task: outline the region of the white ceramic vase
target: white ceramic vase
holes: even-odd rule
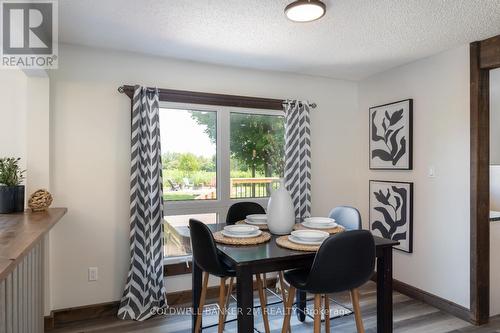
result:
[[[267,222],[269,230],[272,234],[281,235],[289,234],[293,229],[295,222],[295,210],[290,193],[286,189],[284,179],[280,179],[280,185],[278,189],[272,190],[270,199],[269,200],[267,208]]]

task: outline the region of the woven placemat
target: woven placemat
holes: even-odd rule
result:
[[[335,234],[344,231],[344,228],[341,226],[337,226],[333,228],[327,229],[320,229],[310,228],[306,227],[299,223],[294,225],[294,230],[313,230],[324,231],[329,233],[331,234]]]
[[[267,242],[271,239],[271,237],[270,233],[266,232],[262,232],[260,236],[249,238],[237,238],[227,237],[223,235],[221,231],[218,231],[213,234],[215,241],[222,244],[231,245],[255,245]]]
[[[236,222],[236,224],[243,224],[247,225],[256,226],[261,230],[269,230],[267,224],[251,224],[247,223],[243,220],[241,221]]]
[[[289,235],[284,235],[286,236],[281,236],[276,239],[276,243],[280,246],[289,249],[294,250],[311,252],[315,252],[319,249],[320,245],[305,245],[299,244],[292,242],[288,239]]]

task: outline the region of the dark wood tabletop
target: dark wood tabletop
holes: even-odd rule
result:
[[[276,243],[276,239],[280,236],[271,235],[271,240],[263,244],[247,246],[234,246],[221,244],[217,244],[218,249],[228,257],[234,265],[243,264],[258,261],[262,264],[272,263],[281,259],[288,261],[292,258],[309,258],[315,255],[316,252],[309,252],[292,250],[281,247]],[[374,235],[375,244],[377,249],[388,247],[390,248],[399,244],[399,242],[375,236]],[[220,227],[216,227],[217,231]]]
[[[253,274],[262,273],[298,268],[309,267],[313,260],[316,252],[296,251],[280,247],[275,241],[278,236],[272,235],[270,241],[259,245],[243,246],[216,244],[224,258],[234,265],[237,273],[237,298],[238,308],[244,310],[238,312],[238,332],[253,332],[253,312],[249,311],[253,306]],[[377,333],[392,333],[392,247],[399,244],[399,242],[375,236],[377,264]],[[197,308],[201,287],[201,270],[193,263],[193,314],[193,324],[196,319]],[[304,312],[306,300],[305,292],[298,291],[296,303],[299,310],[297,314],[302,322],[305,318]],[[226,224],[213,224],[208,227],[214,232],[222,230]]]

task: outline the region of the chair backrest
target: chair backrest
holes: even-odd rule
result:
[[[189,222],[193,259],[202,270],[210,274],[220,276],[224,276],[227,269],[220,259],[216,245],[211,230],[202,222],[195,219],[190,219]]]
[[[356,208],[348,206],[339,206],[330,211],[329,217],[335,219],[337,223],[344,227],[348,230],[362,230],[362,223],[361,216],[359,212]]]
[[[339,233],[330,237],[324,241],[316,255],[307,281],[305,290],[314,293],[329,293],[345,291],[360,287],[370,279],[374,272],[375,260],[375,245],[373,236],[369,231],[363,230],[354,230]]]
[[[230,225],[234,224],[239,221],[245,219],[247,215],[256,214],[265,214],[265,210],[260,204],[252,202],[239,202],[234,204],[229,208],[228,213],[226,219],[226,224]]]

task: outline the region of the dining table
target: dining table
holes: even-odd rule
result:
[[[277,235],[273,235],[268,242],[256,245],[240,246],[217,244],[218,249],[224,260],[232,265],[236,272],[237,326],[237,332],[242,333],[250,333],[254,331],[254,316],[253,312],[254,300],[253,278],[254,274],[266,273],[301,268],[307,268],[311,266],[316,253],[293,250],[281,247],[276,242]],[[376,269],[375,278],[377,286],[377,333],[389,333],[393,332],[392,273],[392,249],[400,242],[380,237],[374,236],[376,251]],[[192,303],[193,307],[192,318],[193,333],[198,314],[199,303],[202,287],[202,272],[193,259],[192,272]],[[298,319],[303,322],[306,317],[306,292],[298,290],[296,295],[295,306]],[[208,224],[212,232],[223,230],[225,224]],[[332,265],[335,265],[335,258],[332,258]]]

